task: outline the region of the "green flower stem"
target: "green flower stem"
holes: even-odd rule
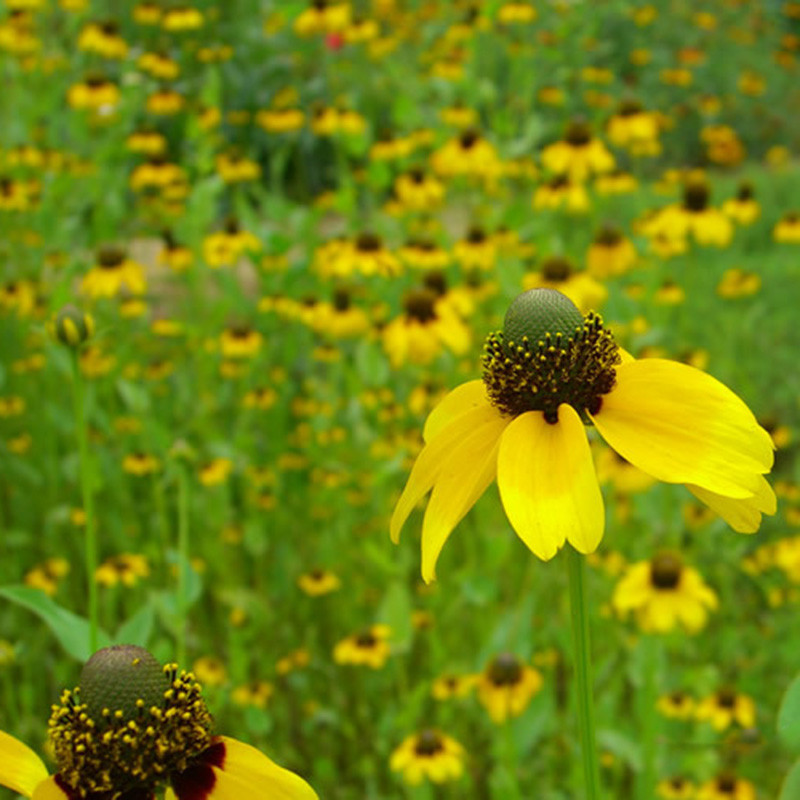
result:
[[[189,568],[189,511],[190,503],[189,494],[190,490],[188,470],[184,464],[180,464],[178,468],[178,540],[177,549],[178,553],[177,576],[177,663],[186,665],[187,592],[187,572]]]
[[[72,349],[72,379],[74,415],[79,448],[79,463],[83,510],[85,515],[85,566],[88,591],[89,647],[92,654],[98,649],[98,595],[95,574],[97,567],[97,541],[94,508],[93,480],[88,447],[88,432],[86,420],[85,388],[80,368],[78,350]]]
[[[595,731],[592,670],[591,663],[588,608],[586,594],[584,557],[571,547],[566,546],[566,556],[569,580],[570,604],[573,637],[574,661],[577,684],[577,703],[585,786],[584,797],[588,800],[600,800],[600,780]]]
[[[636,795],[644,800],[654,799],[657,779],[658,732],[659,718],[656,712],[658,696],[658,683],[662,662],[662,643],[658,637],[645,635],[639,645],[643,648],[642,657],[642,678],[641,703],[638,710],[642,735],[643,769],[641,775],[641,785]]]

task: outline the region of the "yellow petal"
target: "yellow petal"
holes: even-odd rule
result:
[[[431,412],[426,421],[423,432],[424,441],[428,442],[458,417],[464,413],[488,402],[486,395],[484,382],[480,380],[473,380],[460,385],[448,393]]]
[[[512,420],[497,415],[494,419],[465,433],[461,441],[453,447],[446,459],[438,476],[424,518],[422,534],[422,576],[427,583],[435,579],[435,566],[442,548],[453,529],[475,503],[494,479],[497,472],[497,455],[501,436]]]
[[[14,737],[0,730],[0,785],[5,786],[26,797],[31,797],[37,786],[48,778],[48,772],[41,758],[32,750]]]
[[[774,492],[764,477],[759,475],[760,481],[757,491],[750,497],[739,499],[728,498],[694,485],[687,485],[688,489],[702,502],[723,519],[735,531],[741,533],[755,533],[760,526],[762,514],[774,514],[777,507],[777,502]]]
[[[511,423],[502,436],[498,459],[498,486],[505,511],[516,532],[536,555],[544,560],[550,559],[567,539],[580,553],[594,552],[602,537],[604,526],[604,508],[584,427],[578,415],[570,405],[562,404],[558,409],[559,418],[556,424],[547,424],[542,413],[537,411],[525,413]]]
[[[263,798],[267,797],[271,800],[318,800],[318,796],[308,783],[292,772],[278,765],[257,749],[240,741],[227,737],[220,737],[225,745],[225,755],[222,771],[225,775],[250,784],[254,791],[252,798]],[[233,800],[243,800],[241,795]]]
[[[487,401],[455,417],[453,421],[442,429],[425,446],[416,460],[406,485],[394,510],[390,525],[391,538],[395,543],[399,540],[400,530],[417,503],[430,491],[437,480],[443,465],[448,459],[454,448],[460,444],[464,438],[483,426],[495,424],[497,420],[502,418],[495,408]]]
[[[69,796],[56,782],[55,775],[39,783],[34,790],[31,796],[32,800],[70,800]]]
[[[758,475],[769,471],[773,462],[773,446],[770,438],[741,399],[716,379],[688,365],[661,359],[645,359],[617,367],[617,384],[611,392],[603,397],[601,409],[592,419],[605,440],[621,455],[636,466],[664,482],[695,484],[715,493],[738,498],[750,497],[759,487]]]

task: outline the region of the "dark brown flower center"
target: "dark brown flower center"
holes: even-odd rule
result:
[[[427,273],[424,277],[423,283],[425,288],[430,290],[435,294],[440,297],[445,295],[447,291],[447,283],[445,274],[441,271],[436,270]]]
[[[512,686],[517,684],[521,681],[522,675],[522,666],[518,658],[514,655],[510,653],[503,653],[494,658],[488,669],[488,676],[490,681],[496,686]]]
[[[414,290],[406,294],[403,301],[404,311],[408,317],[422,323],[426,323],[434,321],[437,317],[435,309],[435,305],[437,297],[430,289],[424,289]]]
[[[592,138],[590,126],[585,122],[581,121],[574,121],[568,127],[564,139],[570,145],[576,147],[580,147],[584,146],[590,142]]]
[[[552,283],[558,283],[566,281],[571,276],[572,268],[570,263],[567,259],[557,256],[548,258],[544,261],[541,267],[541,274],[543,279]]]
[[[415,752],[418,756],[433,756],[444,749],[444,745],[441,736],[435,731],[431,729],[424,729],[417,737],[416,743],[414,748]]]
[[[356,239],[355,246],[358,251],[368,253],[377,252],[381,250],[382,246],[382,241],[380,237],[375,234],[366,232],[360,234]]]
[[[654,588],[664,590],[672,590],[676,588],[680,582],[683,566],[680,557],[672,553],[660,553],[653,558],[650,565],[650,572],[651,584]]]
[[[736,692],[728,687],[720,689],[717,693],[717,703],[721,708],[732,709],[736,706]]]
[[[112,270],[118,268],[125,260],[125,252],[119,248],[113,247],[102,247],[98,253],[98,263],[101,268]]]
[[[473,129],[469,129],[464,131],[459,138],[459,143],[462,149],[468,150],[472,148],[479,140],[481,138],[479,133]]]
[[[486,242],[487,236],[484,230],[478,227],[471,227],[467,233],[466,240],[468,243],[477,245]]]
[[[618,244],[622,241],[622,232],[616,225],[610,224],[604,224],[597,232],[594,238],[594,243],[608,247],[612,247]]]
[[[684,192],[683,205],[686,210],[697,212],[707,209],[709,198],[709,187],[703,182],[695,181],[688,184],[685,188]]]

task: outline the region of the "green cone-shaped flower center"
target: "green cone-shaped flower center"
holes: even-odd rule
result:
[[[141,647],[123,645],[103,649],[94,654],[82,670],[79,690],[63,692],[60,705],[54,705],[49,724],[49,735],[61,783],[76,797],[98,796],[115,798],[129,791],[141,792],[143,797],[148,796],[173,772],[184,771],[191,761],[211,744],[212,721],[200,692],[200,687],[191,673],[178,673],[176,665],[161,666],[153,656]]]
[[[574,304],[560,292],[550,289],[533,289],[517,297],[507,311],[503,333],[491,333],[486,340],[483,361],[483,377],[490,401],[504,416],[517,416],[530,411],[542,411],[547,421],[554,425],[558,420],[558,408],[563,403],[569,404],[586,420],[586,413],[596,414],[602,403],[602,396],[613,388],[615,381],[615,367],[621,361],[612,335],[604,329],[600,317],[590,312],[585,319]]]
[[[671,553],[659,553],[651,560],[651,585],[658,589],[670,590],[676,588],[680,582],[683,566],[681,559],[677,554]]]

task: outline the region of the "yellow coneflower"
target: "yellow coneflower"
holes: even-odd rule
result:
[[[303,592],[309,596],[314,597],[324,596],[338,590],[341,586],[341,582],[337,575],[330,571],[318,568],[305,573],[299,577],[297,581],[298,585]]]
[[[598,230],[588,250],[586,260],[587,270],[590,275],[601,280],[611,277],[625,274],[635,265],[638,257],[635,246],[622,232],[617,226],[606,224]]]
[[[521,24],[526,24],[536,20],[538,13],[535,7],[529,2],[521,2],[517,0],[510,2],[506,2],[497,10],[497,21],[502,24],[506,25]]]
[[[395,181],[394,190],[398,199],[406,209],[417,211],[429,211],[442,203],[445,195],[445,187],[438,179],[425,173],[422,169],[414,169],[400,175]]]
[[[683,241],[691,236],[698,244],[725,247],[730,243],[733,235],[733,226],[729,218],[719,210],[709,206],[709,186],[703,179],[691,178],[685,186],[682,203],[668,206],[656,214],[642,226],[642,232],[650,238],[662,236],[669,240]]]
[[[453,250],[453,257],[463,269],[468,271],[478,269],[486,271],[492,270],[495,265],[497,257],[497,246],[494,238],[479,226],[471,226],[467,231],[464,238],[455,243]]]
[[[749,272],[743,269],[735,267],[725,271],[716,289],[718,295],[723,298],[728,299],[733,299],[751,296],[759,291],[762,283],[761,276],[754,272]]]
[[[537,670],[525,664],[516,656],[510,653],[502,653],[491,660],[477,679],[477,689],[479,701],[486,708],[494,724],[502,724],[508,719],[522,714],[543,685],[543,678]]]
[[[589,207],[590,203],[589,196],[584,185],[578,182],[572,182],[565,174],[553,178],[537,187],[534,193],[532,203],[534,210],[547,209],[563,209],[575,213],[585,212]]]
[[[660,713],[666,717],[674,719],[685,720],[692,718],[694,715],[696,705],[694,699],[685,692],[680,690],[676,690],[666,695],[659,697],[657,704],[657,708]]]
[[[116,84],[102,76],[94,74],[88,76],[83,82],[75,84],[68,90],[67,99],[70,106],[75,109],[92,111],[102,114],[111,114],[119,104],[120,96],[120,90]]]
[[[426,270],[444,269],[450,262],[451,258],[450,254],[433,240],[424,238],[410,238],[398,251],[398,255],[410,268]]]
[[[123,460],[122,468],[124,472],[136,476],[143,476],[152,474],[160,469],[160,463],[158,459],[150,454],[139,452],[127,454]]]
[[[113,247],[104,247],[98,252],[97,263],[83,278],[81,282],[81,292],[93,298],[110,298],[119,295],[123,289],[135,295],[143,294],[147,287],[143,266],[128,258],[123,250]]]
[[[202,465],[199,471],[199,480],[205,486],[212,486],[219,485],[225,482],[233,470],[233,463],[230,459],[219,457],[211,460]]]
[[[27,572],[24,578],[24,583],[28,586],[40,589],[48,595],[52,596],[56,594],[60,580],[70,573],[70,564],[66,559],[60,558],[49,558],[43,562]]]
[[[271,386],[265,387],[257,387],[247,392],[242,401],[242,405],[246,408],[256,409],[264,411],[273,407],[277,401],[278,397],[277,391]]]
[[[25,280],[13,280],[0,285],[0,310],[12,312],[21,317],[28,316],[35,309],[37,294],[35,284]]]
[[[604,526],[603,503],[582,419],[586,415],[603,438],[626,459],[662,482],[687,484],[692,493],[740,532],[753,532],[759,528],[762,513],[775,513],[776,499],[764,476],[774,461],[772,441],[743,402],[725,386],[694,367],[661,359],[634,359],[622,352],[595,313],[584,317],[567,298],[554,290],[538,289],[519,295],[506,312],[504,331],[489,334],[485,345],[484,378],[458,386],[430,413],[423,435],[426,442],[393,513],[389,532],[395,541],[412,510],[428,492],[433,491],[423,522],[423,578],[432,581],[436,562],[449,534],[496,478],[505,510],[516,532],[536,555],[547,561],[568,541],[582,553],[594,552],[602,537]]]
[[[298,131],[304,126],[306,117],[304,112],[300,109],[296,108],[281,108],[279,109],[264,109],[257,112],[255,120],[258,125],[269,133],[286,133]]]
[[[657,795],[664,800],[696,800],[696,787],[694,783],[681,776],[675,776],[670,778],[659,781],[656,788]]]
[[[724,773],[711,780],[704,783],[698,787],[694,800],[756,800],[756,788],[751,782],[728,773]]]
[[[166,138],[160,133],[152,129],[146,128],[140,128],[129,135],[126,140],[126,146],[131,152],[142,153],[148,155],[161,155],[166,150],[167,144]]]
[[[234,359],[249,359],[258,354],[263,342],[263,337],[260,332],[246,325],[233,325],[226,328],[220,336],[219,340],[221,353],[225,358]]]
[[[626,149],[634,156],[656,156],[660,154],[662,147],[659,139],[660,125],[660,117],[655,113],[644,110],[640,102],[629,100],[621,103],[617,111],[609,120],[607,127],[608,140],[614,145]]]
[[[569,125],[563,139],[545,148],[541,154],[542,164],[547,171],[556,176],[566,176],[571,182],[582,183],[592,175],[610,172],[615,166],[614,157],[600,140],[593,138],[590,127],[585,122],[577,121]]]
[[[246,230],[241,228],[236,220],[231,219],[226,222],[223,230],[205,237],[202,244],[203,257],[208,267],[214,269],[233,266],[243,256],[247,253],[255,253],[261,249],[261,243],[255,235]]]
[[[180,32],[196,30],[202,27],[205,23],[203,12],[199,9],[189,5],[183,6],[175,6],[164,11],[161,21],[161,29],[171,32]]]
[[[631,565],[615,588],[612,603],[616,611],[624,616],[632,612],[642,630],[649,633],[666,633],[680,626],[690,633],[696,633],[706,625],[709,610],[718,608],[718,597],[704,582],[696,570],[685,565],[678,554],[664,552],[656,555],[653,559]]]
[[[134,795],[148,798],[164,791],[177,800],[196,798],[199,785],[206,800],[218,800],[234,796],[242,800],[257,800],[266,792],[291,800],[318,800],[315,792],[300,778],[275,764],[259,751],[237,740],[211,734],[212,721],[195,674],[179,671],[175,663],[164,667],[146,650],[132,645],[120,645],[97,651],[83,667],[79,689],[64,691],[59,704],[54,705],[47,732],[58,773],[50,777],[42,760],[22,742],[0,731],[0,783],[25,797],[52,800],[72,800],[77,797]]]
[[[392,364],[398,366],[409,361],[418,364],[430,364],[444,349],[459,354],[466,352],[471,340],[469,329],[445,298],[438,297],[430,288],[411,291],[403,299],[404,313],[387,324],[381,332],[381,339]]]
[[[336,0],[310,0],[309,5],[295,20],[293,26],[295,33],[301,36],[308,36],[342,32],[350,25],[352,14],[350,2],[340,2]]]
[[[594,188],[597,193],[604,196],[630,194],[634,193],[638,187],[638,180],[631,174],[623,170],[611,170],[613,171],[597,176],[594,182]]]
[[[434,783],[439,784],[457,780],[464,772],[465,751],[457,741],[437,730],[425,729],[419,733],[409,736],[393,751],[390,761],[391,771],[402,773],[404,781],[411,786],[419,785],[426,779]]]
[[[521,287],[525,290],[544,288],[557,290],[570,299],[582,313],[592,308],[599,308],[604,304],[608,296],[607,289],[586,272],[578,272],[569,260],[560,256],[550,256],[543,260],[537,271],[528,273],[523,278]]]
[[[142,25],[158,25],[161,19],[163,13],[163,9],[159,3],[151,0],[142,0],[133,7],[132,15],[135,22]]]
[[[129,179],[129,185],[135,192],[141,192],[150,189],[164,190],[173,185],[186,182],[187,176],[183,167],[168,161],[164,154],[158,153],[150,156],[148,160],[134,168]]]
[[[94,577],[96,582],[107,587],[113,587],[119,584],[129,587],[136,585],[140,579],[148,577],[150,573],[149,563],[144,555],[124,553],[107,559],[96,569]]]
[[[447,673],[436,679],[432,684],[431,693],[434,699],[441,701],[457,698],[462,698],[471,694],[477,683],[477,676],[473,675]]]
[[[164,88],[151,94],[147,98],[145,102],[145,107],[148,112],[154,115],[161,116],[171,116],[180,112],[186,106],[186,99],[181,93],[176,90],[167,88]]]
[[[342,664],[366,666],[372,669],[382,669],[391,654],[391,648],[388,640],[391,634],[390,628],[385,625],[373,625],[363,631],[345,638],[336,645],[333,652],[334,661],[338,664]]]
[[[486,178],[494,177],[499,171],[501,163],[498,155],[493,145],[489,142],[476,130],[469,128],[459,136],[450,140],[432,154],[431,159],[431,166],[436,173],[444,177],[471,176]]]
[[[235,687],[231,693],[231,698],[234,703],[241,707],[252,707],[261,709],[265,709],[274,692],[274,688],[272,684],[266,681],[261,681],[257,680]]]
[[[752,185],[744,181],[739,187],[735,197],[725,201],[722,206],[722,211],[737,223],[744,226],[750,225],[757,220],[760,215],[760,206],[755,197]]]
[[[750,728],[755,725],[756,715],[756,708],[753,699],[747,695],[741,694],[729,687],[723,687],[708,697],[698,702],[695,712],[695,716],[698,720],[707,721],[718,731],[723,731],[735,723],[744,728]]]
[[[796,211],[787,211],[774,227],[772,233],[774,241],[781,243],[800,244],[800,212]]]
[[[261,174],[261,168],[258,163],[245,157],[239,153],[233,152],[219,154],[215,160],[217,172],[227,184],[241,183],[258,180]]]
[[[137,60],[137,67],[144,72],[156,79],[166,81],[174,80],[180,75],[180,66],[178,62],[174,60],[164,53],[147,51],[141,54]]]
[[[79,50],[94,53],[108,59],[124,59],[128,52],[128,45],[120,35],[118,24],[112,20],[100,23],[96,22],[87,23],[79,33],[77,45]]]

